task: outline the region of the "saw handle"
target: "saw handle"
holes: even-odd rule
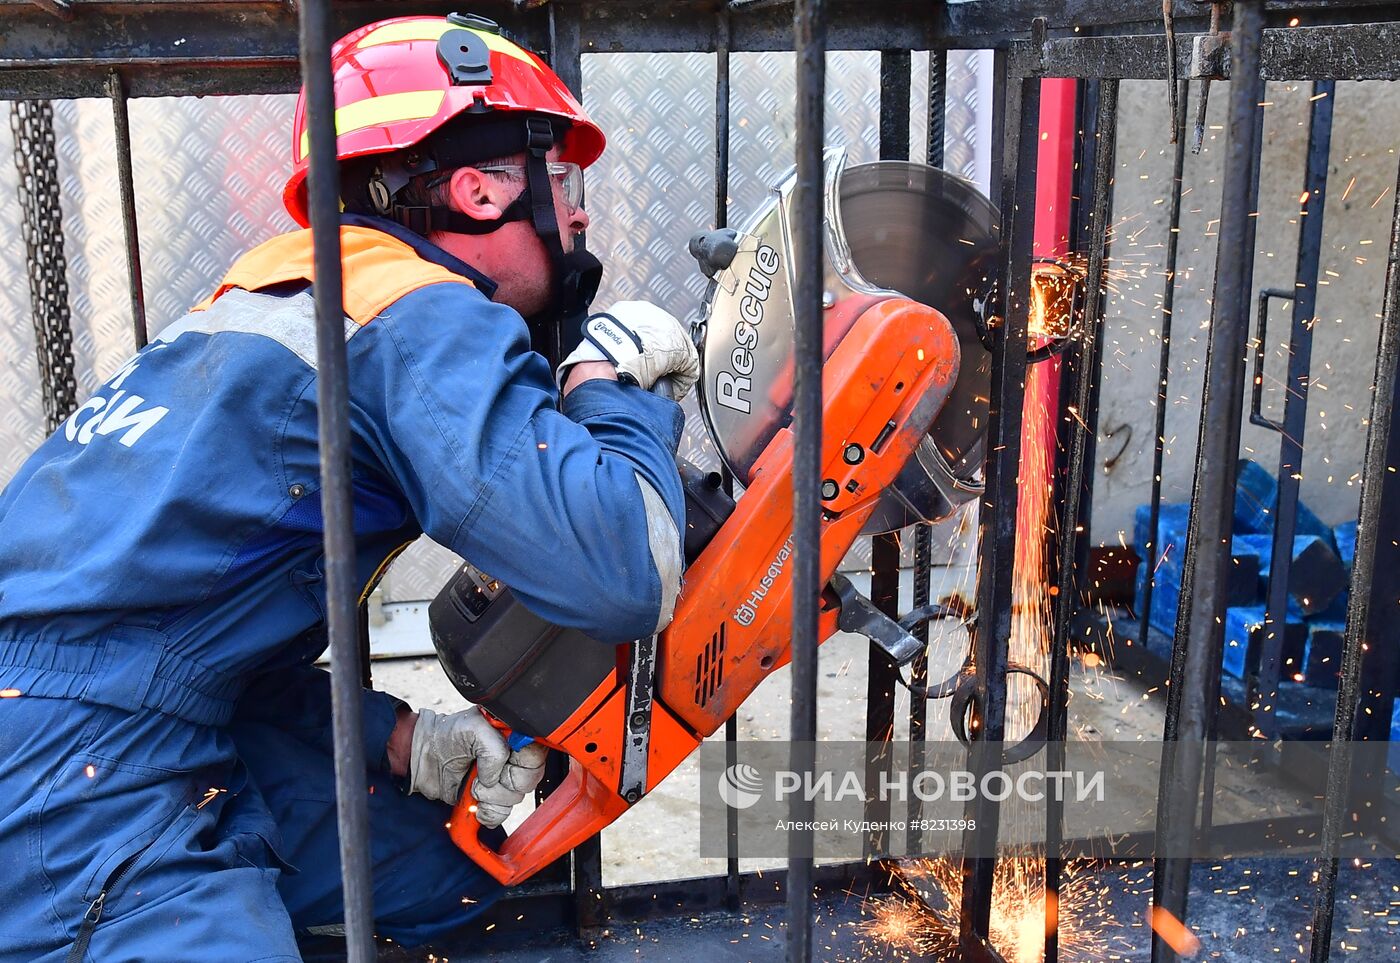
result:
[[[512,886],[524,881],[606,827],[628,808],[626,803],[574,759],[570,757],[570,769],[565,779],[496,850],[480,840],[475,797],[470,793],[476,777],[475,768],[469,772],[449,826],[450,837],[473,861],[503,885]]]

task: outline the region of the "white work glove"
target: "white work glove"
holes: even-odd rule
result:
[[[675,400],[679,401],[691,390],[700,375],[698,354],[690,335],[680,321],[660,307],[644,301],[622,301],[605,311],[590,315],[584,326],[584,339],[558,368],[557,377],[561,388],[572,365],[583,362],[608,361],[616,367],[621,382],[636,384],[648,391],[663,376],[673,380]]]
[[[522,801],[541,781],[547,749],[539,744],[532,744],[516,752],[511,752],[502,733],[493,727],[476,706],[448,715],[420,708],[412,737],[409,771],[409,791],[454,805],[460,800],[462,785],[472,766],[477,766],[472,795],[478,800],[477,819],[484,827],[495,828],[503,822],[514,805]]]
[[[497,781],[491,784],[484,783],[478,770],[478,778],[472,783],[472,793],[477,801],[476,816],[479,823],[486,828],[499,827],[510,814],[512,808],[534,792],[542,780],[548,749],[539,743],[533,743],[511,753]]]

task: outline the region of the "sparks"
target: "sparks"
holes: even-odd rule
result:
[[[1037,963],[1041,958],[1048,924],[1057,927],[1062,961],[1100,961],[1122,940],[1109,937],[1108,930],[1119,925],[1112,918],[1107,906],[1108,886],[1095,880],[1086,863],[1072,863],[1065,871],[1058,897],[1052,893],[1047,905],[1041,861],[1022,857],[999,858],[994,881],[991,930],[991,940],[1009,963]],[[961,878],[959,862],[945,859],[917,859],[897,863],[896,892],[868,900],[864,908],[869,917],[857,925],[863,935],[888,948],[928,958],[952,957],[957,951],[960,928]]]

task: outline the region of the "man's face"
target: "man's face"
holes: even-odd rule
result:
[[[450,235],[451,241],[444,240],[444,246],[486,273],[499,285],[495,300],[510,305],[526,318],[549,307],[554,284],[553,265],[543,242],[536,233],[532,218],[507,223],[487,236]],[[527,182],[523,170],[481,172],[470,169],[461,178],[454,177],[454,207],[486,220],[498,215],[526,190]],[[590,220],[582,207],[571,209],[561,178],[551,176],[556,222],[559,226],[561,246],[566,253],[572,250],[577,236],[587,229]],[[487,167],[524,166],[525,154],[481,166]],[[549,153],[549,160],[557,161],[559,152],[556,148]]]

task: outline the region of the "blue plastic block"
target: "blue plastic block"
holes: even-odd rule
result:
[[[1178,503],[1163,503],[1160,507],[1158,526],[1159,536],[1154,547],[1154,554],[1160,559],[1163,547],[1172,540],[1173,534],[1178,533],[1184,545],[1189,519],[1189,505]],[[1146,558],[1145,546],[1149,540],[1150,505],[1144,504],[1136,508],[1134,518],[1134,545],[1139,555]],[[1171,552],[1175,553],[1178,549],[1173,548]]]
[[[1358,522],[1353,520],[1336,526],[1333,530],[1338,555],[1348,573],[1351,571],[1354,559],[1358,527]]]
[[[1345,630],[1344,622],[1314,620],[1308,625],[1308,639],[1303,661],[1304,680],[1307,684],[1328,689],[1336,689],[1341,662]]]
[[[1160,570],[1154,582],[1151,612],[1149,616],[1149,624],[1153,628],[1169,637],[1174,637],[1176,617],[1180,594],[1180,585],[1168,572],[1165,577]],[[1141,614],[1146,584],[1145,570],[1143,566],[1139,566],[1136,582],[1136,611]]]
[[[1395,699],[1391,723],[1390,740],[1390,747],[1388,751],[1388,766],[1393,773],[1400,774],[1400,699]]]
[[[1233,677],[1244,679],[1247,671],[1253,673],[1257,668],[1264,636],[1265,611],[1263,606],[1242,606],[1227,608],[1222,662],[1223,669]],[[1284,629],[1284,642],[1282,652],[1282,680],[1291,680],[1301,667],[1307,639],[1306,626],[1300,622],[1286,622]]]
[[[1299,535],[1294,538],[1289,576],[1290,617],[1294,606],[1301,615],[1311,615],[1325,611],[1346,588],[1347,576],[1340,560],[1327,542],[1314,535]],[[1248,553],[1258,557],[1262,594],[1265,590],[1271,569],[1273,536],[1269,534],[1234,535],[1232,549],[1235,554]]]
[[[1144,556],[1144,564],[1155,566],[1155,585],[1171,584],[1177,587],[1170,594],[1172,602],[1167,618],[1174,623],[1176,602],[1182,579],[1188,529],[1188,506],[1183,504],[1163,504],[1158,525],[1158,540],[1151,559],[1147,559],[1143,548],[1147,539],[1150,506],[1139,506],[1135,513],[1135,534],[1139,554]],[[1259,601],[1258,561],[1250,551],[1232,553],[1232,563],[1229,572],[1229,586],[1226,606],[1251,605]],[[1154,587],[1154,610],[1158,593]]]
[[[1270,472],[1252,460],[1242,459],[1238,466],[1239,470],[1234,509],[1234,530],[1238,533],[1265,534],[1273,532],[1273,515],[1278,495],[1278,482]],[[1329,549],[1335,550],[1332,531],[1305,504],[1299,501],[1294,535],[1313,535],[1321,538]]]

